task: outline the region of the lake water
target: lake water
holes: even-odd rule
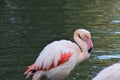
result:
[[[27,67],[27,66],[32,64],[35,60],[41,50],[49,43],[55,40],[65,39],[73,41],[73,31],[79,28],[83,28],[86,29],[90,31],[92,35],[92,39],[94,44],[94,47],[91,53],[91,55],[90,59],[85,61],[76,67],[68,77],[63,80],[90,80],[101,70],[107,66],[111,65],[111,64],[119,62],[120,58],[120,0],[51,0],[1,0],[0,3],[0,69],[0,80],[24,80],[24,71]],[[31,80],[31,77],[30,79],[27,80]]]

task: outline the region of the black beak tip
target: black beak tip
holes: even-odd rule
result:
[[[88,51],[90,53],[92,49],[91,47]]]

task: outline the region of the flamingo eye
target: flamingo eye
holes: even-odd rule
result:
[[[79,34],[79,38],[82,39],[80,35]]]

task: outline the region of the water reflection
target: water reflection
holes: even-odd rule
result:
[[[95,58],[107,60],[120,58],[120,54],[115,54],[113,55],[103,55],[95,57]]]
[[[112,20],[112,23],[120,23],[120,20]]]
[[[106,1],[94,0],[62,0],[58,1],[54,0],[53,1],[47,0],[19,0],[21,1],[15,0],[4,0],[0,1],[0,55],[0,67],[2,67],[2,69],[0,73],[0,80],[16,80],[16,78],[21,80],[24,79],[23,73],[27,66],[34,62],[34,61],[43,47],[54,40],[65,39],[73,40],[72,36],[75,29],[79,28],[83,28],[87,29],[92,33],[92,37],[94,44],[94,48],[91,54],[91,58],[80,65],[77,66],[70,76],[65,79],[66,80],[89,80],[94,76],[102,69],[106,66],[115,63],[119,61],[120,43],[120,20],[120,5],[120,1],[118,0],[110,0]]]

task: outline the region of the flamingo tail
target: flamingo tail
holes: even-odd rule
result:
[[[36,65],[34,64],[32,64],[32,65],[28,67],[28,68],[24,73],[26,76],[25,80],[26,79],[28,78],[36,72],[35,67],[36,69]]]

